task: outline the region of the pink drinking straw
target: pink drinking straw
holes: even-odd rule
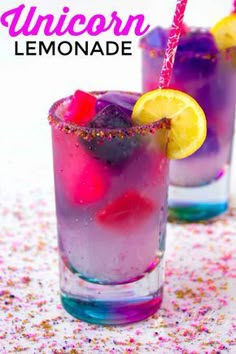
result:
[[[236,13],[236,0],[234,0],[233,3],[233,11],[231,12]]]
[[[184,16],[185,11],[187,3],[188,0],[177,0],[177,3],[173,21],[170,31],[168,39],[166,51],[165,52],[163,64],[161,72],[159,84],[159,88],[168,88],[170,82],[176,53],[182,29],[182,27]]]

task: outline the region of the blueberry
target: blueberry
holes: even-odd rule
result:
[[[120,108],[129,115],[130,118],[134,106],[140,95],[139,94],[135,94],[129,95],[131,94],[122,93],[118,91],[109,91],[99,97],[96,103],[96,111],[99,112],[109,105],[114,104]]]
[[[96,158],[106,162],[110,165],[117,165],[126,160],[130,157],[133,152],[139,144],[139,139],[136,135],[132,137],[124,137],[126,138],[113,137],[110,141],[106,138],[102,138],[96,137],[89,141],[83,140],[83,143],[92,155]],[[131,118],[121,109],[115,105],[109,105],[99,112],[89,124],[89,128],[95,128],[114,129],[118,128],[125,129],[132,126]]]

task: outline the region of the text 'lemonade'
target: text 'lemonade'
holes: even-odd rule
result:
[[[141,97],[137,94],[113,91],[88,94],[79,90],[72,96],[58,101],[51,109],[49,119],[52,125],[55,185],[60,261],[62,303],[66,310],[74,316],[90,322],[109,324],[117,324],[133,322],[147,317],[159,308],[162,300],[163,276],[163,255],[165,247],[165,231],[167,214],[168,158],[185,156],[196,150],[205,138],[206,125],[203,112],[193,99],[181,92],[170,90],[155,90]],[[186,131],[184,121],[187,115],[191,122]],[[186,136],[193,132],[195,146]],[[182,142],[180,152],[179,143],[176,139],[176,131]]]
[[[207,117],[208,131],[206,140],[202,147],[193,155],[180,161],[172,161],[170,165],[170,182],[171,186],[169,196],[170,216],[180,219],[191,220],[196,220],[208,218],[215,216],[226,210],[228,206],[228,185],[230,162],[234,129],[236,80],[236,67],[235,63],[236,53],[236,15],[230,15],[210,31],[204,29],[183,27],[182,33],[177,51],[170,87],[183,91],[194,97],[203,109]],[[160,73],[169,30],[157,27],[141,40],[143,51],[143,91],[149,91],[156,87]]]

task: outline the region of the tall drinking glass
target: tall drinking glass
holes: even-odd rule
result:
[[[145,126],[121,127],[117,128],[114,123],[121,112],[111,107],[109,119],[114,126],[97,128],[103,118],[99,117],[97,127],[85,127],[70,123],[64,118],[73,97],[67,97],[53,104],[49,116],[52,132],[56,204],[60,266],[60,276],[61,298],[64,308],[74,317],[93,323],[112,325],[129,323],[144,319],[154,313],[160,306],[163,294],[163,261],[167,212],[168,161],[166,156],[167,128],[164,121]],[[135,102],[140,95],[125,92],[126,100]],[[100,98],[100,92],[95,95]]]
[[[206,113],[208,128],[207,139],[201,148],[191,156],[185,159],[172,161],[170,167],[169,214],[171,218],[189,221],[194,221],[208,219],[216,216],[227,210],[229,201],[229,185],[231,154],[234,129],[236,94],[236,47],[220,52],[208,30],[196,28],[182,34],[177,52],[170,87],[183,91],[195,98]],[[149,91],[157,87],[168,34],[168,30],[157,27],[141,40],[142,53],[143,91]]]

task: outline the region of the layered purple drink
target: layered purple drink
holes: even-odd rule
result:
[[[236,69],[235,62],[236,48],[220,51],[217,46],[213,37],[209,31],[197,28],[191,30],[184,28],[177,51],[170,87],[187,93],[196,99],[206,113],[208,128],[207,139],[201,148],[191,156],[182,160],[172,161],[170,165],[170,181],[171,187],[169,193],[169,212],[171,217],[186,220],[199,220],[213,217],[225,211],[228,206],[228,185],[230,162],[234,129],[234,125],[236,94]],[[155,89],[158,85],[163,58],[168,36],[168,30],[157,26],[140,42],[143,49],[143,90],[148,91]]]
[[[55,185],[60,261],[60,271],[62,303],[66,310],[74,316],[90,322],[108,324],[119,324],[133,322],[147,317],[159,308],[162,298],[163,276],[162,262],[165,240],[165,230],[167,211],[168,161],[166,157],[167,131],[164,121],[158,122],[148,126],[134,126],[131,118],[132,108],[140,95],[117,92],[95,93],[89,94],[78,91],[72,96],[58,101],[51,109],[49,119],[52,125]]]

